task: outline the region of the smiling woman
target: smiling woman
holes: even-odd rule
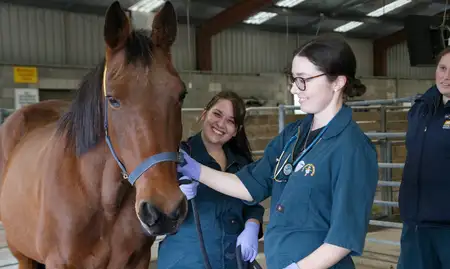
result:
[[[211,264],[211,268],[223,268],[232,269],[237,268],[236,253],[236,246],[240,244],[242,257],[246,261],[254,261],[258,252],[258,240],[262,235],[261,223],[265,208],[259,205],[251,206],[244,204],[241,200],[223,195],[206,186],[193,183],[188,185],[182,185],[180,188],[189,200],[196,195],[196,207],[201,219],[202,232],[208,235],[204,237],[208,258]],[[216,170],[234,173],[253,160],[244,127],[244,120],[246,112],[243,100],[235,92],[225,91],[214,96],[206,106],[201,116],[202,126],[202,131],[188,139],[183,145],[184,150],[190,152],[196,160]],[[188,214],[178,233],[166,237],[160,246],[158,257],[158,268],[177,268],[192,269],[203,268],[203,258],[197,235],[193,212],[189,210]]]
[[[231,148],[242,153],[248,160],[252,159],[251,152],[245,131],[244,122],[246,112],[244,102],[238,95],[233,92],[226,91],[220,93],[213,97],[205,107],[204,111],[201,117],[203,121],[203,127],[202,138],[208,143],[222,145],[228,142]]]
[[[437,67],[435,76],[437,88],[438,88],[440,92],[443,96],[443,103],[446,104],[450,99],[450,80],[449,76],[450,68],[450,48],[445,48],[441,53],[438,58],[439,58],[438,66]]]
[[[437,58],[438,62],[435,73],[435,84],[422,95],[414,104],[408,113],[408,128],[406,138],[406,144],[407,154],[399,196],[399,204],[403,227],[401,242],[401,252],[397,269],[407,269],[411,268],[424,269],[430,268],[437,269],[450,268],[450,259],[448,252],[450,237],[450,204],[448,200],[450,193],[450,184],[448,174],[442,170],[450,166],[450,104],[449,100],[450,94],[450,48],[445,48]]]

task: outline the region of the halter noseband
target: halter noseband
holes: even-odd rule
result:
[[[116,161],[121,170],[122,175],[123,179],[127,180],[132,186],[142,174],[150,168],[159,163],[164,162],[172,161],[178,163],[182,155],[177,152],[162,152],[149,157],[140,163],[129,175],[124,165],[120,160],[117,155],[112,145],[108,131],[108,100],[106,92],[106,78],[107,68],[105,63],[103,75],[103,80],[104,104],[104,122],[105,136],[106,142],[109,148],[112,155]]]

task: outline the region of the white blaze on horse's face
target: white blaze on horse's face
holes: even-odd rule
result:
[[[105,40],[107,47],[106,57],[105,86],[106,115],[108,130],[106,138],[113,156],[117,157],[118,166],[129,175],[129,179],[136,189],[136,214],[147,233],[154,235],[174,233],[184,219],[187,211],[187,201],[178,186],[176,167],[176,155],[182,134],[181,107],[186,91],[183,84],[171,62],[170,49],[175,40],[177,32],[177,24],[175,11],[171,3],[167,1],[153,21],[152,33],[148,35],[143,31],[132,31],[130,21],[117,2],[108,9],[105,20]]]

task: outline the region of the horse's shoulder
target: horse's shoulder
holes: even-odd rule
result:
[[[29,105],[17,110],[8,117],[0,127],[0,141],[2,162],[6,160],[11,152],[25,134],[38,127],[57,121],[68,107],[68,103],[61,100],[50,100],[48,101],[43,101],[39,103]]]
[[[27,130],[31,130],[37,127],[50,123],[57,121],[67,110],[69,106],[68,102],[61,100],[47,100],[42,102],[26,106],[22,110]]]

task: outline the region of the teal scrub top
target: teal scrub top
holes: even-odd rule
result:
[[[275,138],[268,144],[261,159],[243,168],[236,174],[242,181],[254,199],[250,204],[256,204],[271,196],[270,220],[265,233],[265,252],[268,268],[283,268],[306,257],[323,244],[327,243],[351,250],[350,254],[339,262],[334,268],[355,268],[350,255],[362,255],[378,179],[378,165],[376,149],[370,140],[352,119],[352,109],[344,105],[328,125],[326,130],[316,144],[304,156],[288,177],[280,172],[275,182],[274,173],[278,158],[285,162],[280,156],[288,141],[298,133],[299,139],[284,151],[292,152],[294,145],[302,142],[307,135],[313,116],[308,114],[305,119],[290,124]]]

